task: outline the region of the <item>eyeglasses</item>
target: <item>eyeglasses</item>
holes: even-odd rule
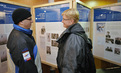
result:
[[[32,18],[27,18],[29,19],[25,19],[28,20],[32,20]]]
[[[64,19],[64,18],[61,20],[71,20],[69,19]]]

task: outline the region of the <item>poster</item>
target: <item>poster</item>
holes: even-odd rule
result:
[[[121,55],[121,32],[120,34],[121,28],[121,6],[113,6],[109,7],[106,7],[102,8],[94,9],[94,25],[93,29],[94,27],[93,33],[94,31],[93,40],[94,38],[93,42],[93,46],[94,46],[93,50],[93,54],[96,56],[101,57],[106,59],[117,63],[121,63],[121,57],[120,59]]]
[[[80,24],[84,29],[89,38],[90,32],[90,8],[87,7],[81,4],[77,3],[77,9],[79,12],[79,22]]]
[[[10,58],[9,54],[7,50],[6,44],[7,44],[8,37],[10,33],[13,28],[12,13],[16,8],[24,8],[30,11],[30,8],[20,6],[4,3],[0,2],[0,73],[5,73],[9,70],[11,69],[12,70],[13,66],[10,66],[11,62],[10,63]],[[9,71],[9,73],[12,73],[16,71],[12,71],[13,72]]]
[[[56,65],[56,60],[58,49],[57,45],[58,45],[56,41],[57,39],[60,35],[65,29],[63,26],[63,23],[61,22],[62,20],[62,15],[61,17],[62,12],[68,9],[69,9],[69,3],[63,3],[65,4],[52,5],[43,7],[35,8],[35,12],[36,26],[36,36],[37,44],[41,58],[42,61],[45,61],[51,64]]]

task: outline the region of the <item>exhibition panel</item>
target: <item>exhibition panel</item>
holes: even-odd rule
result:
[[[93,34],[94,32],[93,37],[93,54],[97,57],[98,57],[103,60],[119,65],[121,65],[121,57],[120,59],[121,55],[120,53],[121,51],[121,33],[120,35],[121,27],[121,4],[119,3],[115,4],[101,7],[98,7],[94,8],[94,15],[93,19],[94,17],[93,24]]]
[[[30,11],[30,9],[31,11],[30,6],[26,6],[25,4],[25,6],[20,4],[16,4],[8,1],[0,1],[0,73],[6,73],[7,72],[11,73],[15,73],[15,67],[10,57],[9,51],[6,46],[8,38],[8,37],[10,33],[13,28],[13,23],[14,25],[12,18],[12,13],[15,9],[20,8],[24,8]]]
[[[79,12],[79,22],[84,29],[86,33],[88,36],[89,38],[90,36],[90,18],[91,8],[86,5],[83,4],[79,2],[76,2],[76,7]]]
[[[57,39],[60,35],[65,29],[63,26],[62,19],[62,12],[70,8],[76,8],[79,12],[79,22],[86,32],[89,37],[90,35],[90,9],[92,9],[87,6],[82,4],[82,3],[70,1],[59,1],[61,2],[57,2],[46,4],[41,5],[37,6],[34,6],[33,9],[33,14],[35,14],[35,24],[36,36],[36,40],[39,51],[41,57],[42,63],[44,63],[48,65],[53,67],[57,67],[56,64],[56,57],[58,52],[58,48],[57,45],[58,45],[56,41]]]
[[[56,66],[56,58],[58,49],[57,46],[58,45],[56,41],[56,40],[65,29],[63,26],[62,22],[61,24],[62,19],[62,15],[61,17],[62,12],[70,8],[71,8],[70,5],[73,2],[67,1],[62,2],[64,3],[58,2],[59,3],[54,3],[47,5],[35,7],[35,17],[36,33],[36,40],[39,51],[41,58],[42,62],[50,65],[51,66],[57,67]]]

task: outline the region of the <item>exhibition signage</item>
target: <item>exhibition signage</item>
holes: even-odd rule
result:
[[[6,44],[7,44],[8,37],[10,33],[13,28],[13,24],[14,24],[12,20],[12,13],[15,9],[20,8],[24,8],[30,11],[30,8],[17,5],[5,3],[6,2],[2,3],[4,2],[0,2],[0,73],[5,73],[9,70],[7,69],[12,70],[8,72],[13,73],[15,72],[15,70],[13,66],[15,65],[11,65],[12,63],[13,62],[9,60],[12,60],[10,59],[10,55],[8,51],[7,50]]]
[[[30,12],[30,8],[16,5],[5,3],[0,2],[0,24],[13,24],[12,17],[12,13],[15,9],[19,8],[23,8],[29,10]]]
[[[63,3],[61,4],[56,4],[45,6],[35,8],[35,13],[36,29],[36,36],[37,44],[41,58],[41,59],[43,63],[43,61],[54,65],[58,64],[56,63],[56,59],[58,50],[57,44],[58,45],[56,41],[57,39],[60,35],[65,29],[63,26],[63,23],[61,22],[62,20],[62,12],[68,9],[69,9],[69,5],[71,4],[67,3]]]
[[[89,38],[90,36],[90,8],[88,8],[88,7],[83,5],[79,3],[77,3],[77,9],[79,12],[79,22],[84,29],[86,33],[88,36]]]
[[[101,57],[108,60],[116,63],[121,64],[121,57],[120,59],[121,55],[121,32],[120,34],[121,28],[121,6],[119,5],[115,6],[112,6],[108,7],[98,8],[94,9],[94,22],[93,33],[94,31],[93,40],[93,54],[96,56]]]

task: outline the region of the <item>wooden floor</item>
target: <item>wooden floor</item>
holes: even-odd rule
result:
[[[121,68],[115,68],[117,69],[110,68],[112,69],[98,69],[97,68],[96,73],[121,73]],[[42,69],[43,73],[59,73],[57,68],[56,70],[55,68],[55,71],[52,71],[50,66],[43,64],[42,65]],[[5,61],[1,63],[0,68],[0,73],[6,73],[8,68],[7,67],[7,61]],[[9,72],[8,71],[8,73],[9,73]]]
[[[5,62],[1,62],[0,69],[0,73],[6,73],[8,69],[7,66],[7,61],[3,61]]]
[[[50,66],[43,64],[42,63],[42,67],[43,73],[59,73],[57,68],[56,67],[55,71],[49,70],[52,68]]]
[[[96,73],[121,73],[121,67],[117,68],[112,69],[114,68],[106,69],[96,69]],[[57,68],[56,70],[54,71],[56,72],[51,72],[50,67],[50,66],[43,64],[42,65],[43,73],[59,73]]]
[[[96,73],[121,73],[121,68],[112,68],[108,69],[98,69],[97,68]]]

